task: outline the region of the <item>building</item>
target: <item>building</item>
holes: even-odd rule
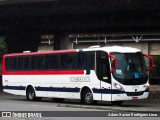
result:
[[[8,53],[17,52],[21,52],[29,50],[32,51],[54,49],[54,50],[61,49],[67,49],[85,47],[92,45],[119,45],[130,46],[135,47],[141,49],[145,53],[152,55],[155,59],[155,64],[154,75],[151,74],[151,77],[156,78],[160,78],[159,69],[160,49],[159,44],[160,46],[160,7],[159,9],[160,3],[158,0],[33,0],[13,0],[15,1],[7,0],[2,0],[0,3],[0,36],[5,37],[8,47]]]

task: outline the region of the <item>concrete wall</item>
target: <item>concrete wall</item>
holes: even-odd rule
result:
[[[54,50],[54,49],[53,45],[41,45],[38,47],[38,51],[45,51]]]
[[[72,42],[69,37],[69,35],[66,35],[60,39],[60,48],[61,50],[68,49],[73,49],[72,46]]]
[[[149,54],[152,55],[160,55],[160,42],[150,42],[149,45]]]
[[[124,46],[132,47],[140,49],[144,54],[156,55],[160,55],[160,42],[138,42],[140,43],[132,42],[127,42],[123,43],[111,43],[103,44],[101,45],[111,46],[115,45]],[[86,48],[92,46],[97,44],[90,43],[84,44],[77,43],[79,44],[73,44],[71,40],[70,41],[69,36],[66,36],[60,39],[60,48],[61,50],[66,49],[71,49]],[[54,50],[54,47],[52,46],[42,45],[38,47],[38,50]]]

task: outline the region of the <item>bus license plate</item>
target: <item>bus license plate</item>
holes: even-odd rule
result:
[[[137,97],[132,97],[132,100],[137,100],[139,98]]]

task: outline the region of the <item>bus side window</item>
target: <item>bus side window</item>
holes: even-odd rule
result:
[[[15,57],[10,57],[6,58],[6,64],[5,62],[6,66],[6,70],[8,71],[17,70],[17,58]]]
[[[32,56],[31,59],[31,69],[34,70],[40,70],[44,69],[44,56]]]
[[[60,56],[60,69],[67,69],[67,54],[63,54],[61,55]]]
[[[18,70],[29,70],[30,68],[30,57],[18,57]]]
[[[45,56],[38,56],[38,69],[40,70],[44,69],[44,64],[45,62],[44,59],[45,61],[44,57]]]
[[[59,69],[59,56],[58,55],[54,55],[53,64],[53,69]]]
[[[77,56],[77,69],[86,69],[86,54],[84,53],[78,53]]]
[[[87,62],[87,69],[92,69],[93,71],[95,63],[94,61],[95,59],[95,52],[89,52],[91,53],[87,53],[87,60],[86,58]]]
[[[36,56],[32,56],[31,59],[31,69],[34,70],[38,69],[38,57]]]
[[[58,69],[59,67],[59,56],[57,55],[46,55],[45,58],[45,69],[54,70],[54,69]]]
[[[67,65],[67,69],[72,69],[76,68],[76,58],[75,54],[68,54]]]
[[[45,69],[53,69],[53,63],[54,65],[53,60],[53,55],[46,55],[45,58]]]

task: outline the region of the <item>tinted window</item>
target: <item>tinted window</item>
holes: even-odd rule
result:
[[[38,59],[38,69],[44,69],[44,67],[45,61],[44,56],[39,56]]]
[[[67,56],[68,58],[67,54],[63,54],[61,55],[60,56],[60,69],[67,69]]]
[[[87,69],[94,69],[95,56],[94,52],[90,52],[92,53],[87,53],[87,60],[86,58],[87,62],[86,60],[87,64]]]
[[[59,56],[57,55],[46,55],[45,60],[45,69],[58,69],[59,67]]]
[[[18,70],[29,70],[30,68],[30,57],[19,57],[18,60]]]
[[[77,69],[86,69],[86,59],[87,57],[85,53],[78,53],[77,56]]]
[[[75,69],[76,67],[76,55],[74,54],[68,54],[67,61],[67,69]]]
[[[103,81],[106,82],[111,83],[110,73],[109,70],[109,63],[107,55],[107,53],[102,51],[97,51],[97,55],[96,53],[97,57],[97,62],[96,60],[97,64],[97,75],[98,79]]]
[[[31,59],[31,69],[35,70],[44,69],[44,56],[32,56]]]
[[[38,69],[38,63],[37,60],[38,62],[38,57],[36,56],[32,56],[31,59],[31,69]]]
[[[83,52],[85,53],[78,53],[77,56],[77,68],[80,69],[94,69],[95,61],[95,52],[85,52],[87,53]]]
[[[17,70],[17,58],[15,57],[10,57],[6,59],[6,69],[10,71],[13,70]]]
[[[115,78],[117,80],[122,83],[126,85],[135,85],[142,84],[146,83],[148,79],[147,80],[147,75],[146,68],[144,60],[142,53],[136,52],[138,53],[110,53],[113,55],[117,58],[117,64],[116,69],[113,73],[113,75]]]
[[[7,70],[45,70],[43,69],[50,70],[66,69],[70,70],[68,69],[94,69],[95,59],[95,52],[84,52],[82,53],[72,53],[56,55],[40,55],[32,56],[14,57],[10,57],[6,59],[6,66]]]

